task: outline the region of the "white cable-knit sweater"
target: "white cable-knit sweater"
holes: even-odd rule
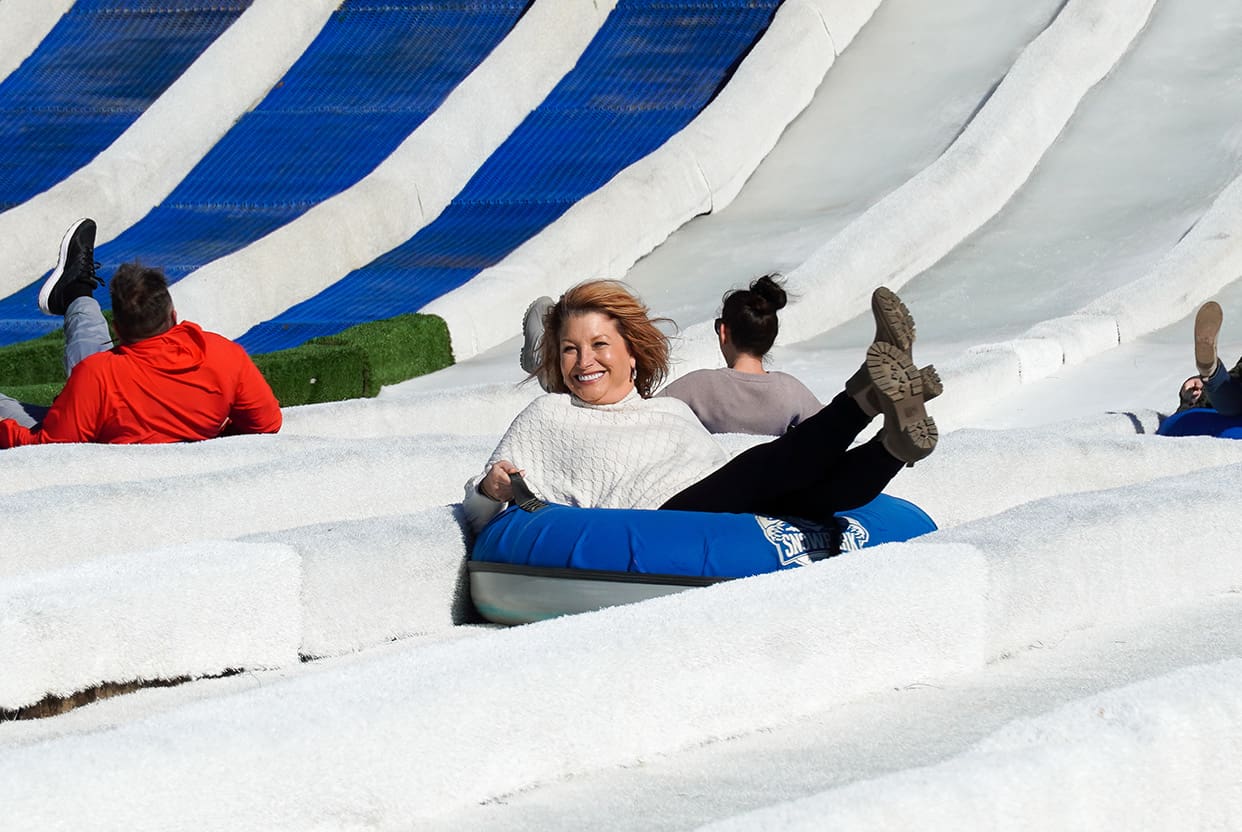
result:
[[[622,401],[612,405],[589,405],[568,394],[547,394],[533,401],[516,417],[491,456],[483,472],[467,483],[464,504],[467,518],[477,532],[504,506],[478,493],[477,487],[492,464],[504,458],[525,471],[524,479],[537,495],[551,502],[587,507],[654,508],[726,463],[728,455],[682,401],[666,397],[643,399],[634,391]]]

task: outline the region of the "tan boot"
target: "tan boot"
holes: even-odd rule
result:
[[[1196,364],[1199,375],[1205,379],[1211,376],[1216,370],[1218,362],[1217,351],[1217,340],[1223,319],[1223,315],[1220,305],[1213,300],[1202,305],[1196,315],[1194,326],[1194,347]]]
[[[886,450],[895,458],[911,465],[929,455],[938,443],[938,431],[933,419],[926,413],[922,374],[913,364],[908,353],[889,343],[876,341],[869,348],[867,354],[867,367],[885,420],[881,440]]]
[[[857,372],[847,380],[844,389],[856,402],[868,417],[873,417],[881,413],[883,409],[879,392],[874,386],[868,366],[865,361]],[[943,393],[943,384],[934,365],[927,365],[917,371],[921,378],[924,402],[930,401]]]
[[[874,290],[871,301],[872,310],[876,325],[876,332],[874,341],[892,344],[907,353],[911,353],[915,337],[915,325],[913,319],[906,306],[895,293],[886,287],[881,286]]]

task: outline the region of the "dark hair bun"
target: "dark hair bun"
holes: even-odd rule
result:
[[[787,302],[787,294],[775,278],[780,276],[774,273],[762,276],[753,281],[750,286],[750,291],[767,302],[773,312],[784,308]]]
[[[787,294],[778,281],[780,274],[772,273],[756,278],[747,289],[737,289],[726,293],[723,299],[720,320],[728,326],[731,341],[739,351],[762,358],[769,351],[777,335],[779,326],[777,312],[787,304]]]

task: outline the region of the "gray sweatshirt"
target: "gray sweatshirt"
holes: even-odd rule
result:
[[[756,374],[722,368],[710,370],[695,370],[667,385],[658,395],[674,397],[685,402],[711,433],[735,433],[777,436],[818,412],[822,405],[808,388],[792,376],[779,372]]]

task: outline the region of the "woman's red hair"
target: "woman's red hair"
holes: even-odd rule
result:
[[[670,339],[654,325],[656,321],[669,321],[663,318],[652,319],[646,306],[622,282],[611,280],[593,280],[576,285],[564,293],[546,314],[539,362],[534,372],[548,392],[569,393],[560,370],[560,338],[564,324],[570,317],[593,312],[603,313],[612,319],[636,362],[634,384],[642,398],[649,398],[669,374]]]

